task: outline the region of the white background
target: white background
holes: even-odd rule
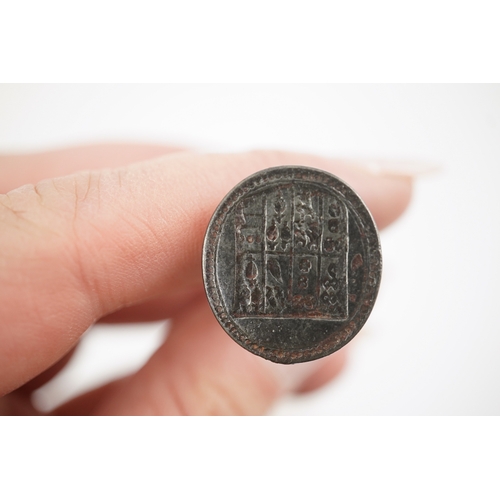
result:
[[[208,151],[234,151],[252,148],[282,148],[343,157],[424,160],[441,165],[440,171],[417,178],[412,204],[402,219],[383,234],[384,276],[378,303],[366,327],[353,342],[347,369],[334,383],[310,396],[286,400],[274,407],[273,414],[419,415],[464,414],[498,414],[500,410],[500,337],[497,323],[500,271],[498,262],[500,214],[497,192],[500,179],[500,85],[211,85],[117,86],[1,85],[0,90],[0,151],[21,152],[105,140],[144,140],[186,145]],[[139,366],[161,340],[163,325],[157,323],[118,331],[116,327],[97,327],[86,336],[72,366],[39,394],[39,402],[47,407],[74,393]]]

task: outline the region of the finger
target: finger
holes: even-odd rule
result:
[[[174,319],[171,331],[166,341],[142,369],[135,374],[77,399],[56,410],[55,414],[140,415],[259,415],[267,412],[278,398],[298,388],[315,373],[327,365],[338,365],[338,353],[318,361],[294,366],[278,365],[258,357],[241,348],[222,330],[213,316],[205,300],[200,300],[184,311],[181,317]],[[338,368],[330,372],[338,372]]]
[[[48,382],[54,377],[65,367],[72,357],[76,349],[74,348],[53,365],[28,382],[9,394],[0,398],[0,415],[38,415],[39,411],[33,406],[31,398],[32,392]]]
[[[16,392],[22,393],[28,395],[48,382],[60,372],[69,362],[73,356],[76,350],[77,346],[75,346],[67,353],[63,357],[57,361],[51,366],[31,380],[17,389]]]
[[[179,147],[150,144],[110,143],[81,146],[33,154],[11,155],[0,155],[0,193],[5,193],[20,186],[30,183],[34,184],[44,179],[67,175],[78,171],[92,169],[114,168],[158,157],[167,154],[185,150]]]
[[[359,193],[365,190],[365,201],[371,210],[379,229],[383,229],[390,225],[403,213],[407,206],[411,195],[411,176],[401,176],[391,173],[375,176],[369,174],[361,169],[357,165],[346,162],[339,163],[334,171],[339,175],[341,171],[345,171],[345,178],[351,178],[352,185],[357,187]],[[113,312],[99,321],[108,323],[157,321],[168,318],[175,314],[190,300],[203,292],[203,286],[200,281],[192,290],[182,291],[181,295],[176,291],[167,292],[160,297]],[[375,182],[374,192],[369,191],[369,185],[371,181]]]
[[[103,323],[117,323],[140,322],[159,321],[174,316],[188,303],[203,295],[205,291],[201,283],[193,288],[177,293],[174,291],[168,292],[145,302],[127,307],[119,310],[103,317],[99,321]]]
[[[178,146],[168,146],[156,144],[126,143],[102,143],[104,144],[86,145],[33,154],[11,155],[0,155],[0,193],[5,193],[17,187],[30,183],[36,183],[43,179],[61,176],[88,169],[94,170],[118,167],[168,154],[187,150]],[[105,322],[154,321],[164,318],[174,313],[178,308],[179,298],[165,296],[137,306],[133,306],[130,310],[126,308],[106,318]]]
[[[104,385],[74,398],[50,412],[51,415],[66,416],[85,416],[97,414],[100,407],[109,395],[119,390],[127,384],[131,376],[128,376],[108,383]]]
[[[411,176],[399,176],[391,172],[380,175],[371,174],[362,169],[358,164],[345,161],[336,163],[333,172],[351,179],[353,184],[360,192],[365,190],[365,200],[374,215],[375,220],[379,229],[383,229],[396,220],[405,209],[409,201],[411,192]],[[125,322],[140,322],[161,320],[172,316],[190,300],[203,292],[203,287],[201,282],[191,290],[188,290],[179,295],[178,291],[171,291],[151,300],[119,310],[104,317],[99,321],[108,323]],[[373,192],[368,192],[371,181],[378,183]]]
[[[160,159],[115,169],[83,172],[22,187],[0,197],[0,315],[3,321],[0,332],[0,394],[15,389],[56,362],[75,344],[82,333],[99,318],[126,307],[153,299],[171,290],[181,294],[201,285],[201,253],[203,237],[210,217],[220,200],[237,183],[255,171],[279,164],[306,164],[336,173],[354,187],[366,202],[381,228],[393,220],[404,210],[410,198],[411,180],[407,177],[373,175],[345,164],[309,155],[278,152],[254,152],[245,154],[205,155],[182,153],[167,155]]]
[[[40,415],[40,413],[33,405],[29,395],[18,391],[15,391],[0,398],[0,416],[31,416]]]

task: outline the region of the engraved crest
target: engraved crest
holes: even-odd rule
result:
[[[233,312],[236,317],[313,318],[335,320],[345,320],[348,316],[349,299],[348,286],[348,268],[347,261],[349,249],[348,226],[348,212],[344,203],[332,193],[317,187],[305,187],[290,183],[271,187],[256,194],[244,196],[236,208],[234,218],[235,246],[235,288]]]
[[[340,179],[326,172],[302,166],[280,166],[255,173],[233,188],[217,208],[208,226],[203,248],[203,277],[208,300],[216,318],[231,338],[248,351],[274,362],[289,364],[314,360],[332,353],[346,345],[364,325],[373,307],[381,279],[382,259],[377,229],[367,208],[357,194]]]

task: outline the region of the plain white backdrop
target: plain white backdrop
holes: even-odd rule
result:
[[[205,151],[236,151],[254,148],[281,148],[339,157],[425,160],[441,166],[439,171],[418,177],[411,206],[401,220],[382,234],[384,273],[379,299],[366,327],[351,344],[349,364],[342,376],[315,394],[283,401],[274,407],[273,414],[413,415],[498,414],[500,410],[500,339],[498,323],[499,250],[500,206],[497,195],[500,178],[500,85],[282,85],[0,85],[0,152],[24,152],[98,141],[133,140],[179,144]],[[163,338],[163,323],[130,327],[96,327],[87,334],[71,366],[38,394],[39,403],[46,408],[76,393],[139,367]]]

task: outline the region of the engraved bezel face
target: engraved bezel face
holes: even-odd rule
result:
[[[378,233],[370,213],[357,194],[340,179],[324,171],[302,166],[282,166],[261,171],[245,179],[228,194],[217,208],[208,226],[203,249],[203,278],[208,299],[215,316],[223,328],[235,341],[251,352],[272,361],[285,364],[309,361],[333,353],[351,340],[365,323],[373,307],[380,283],[382,262]]]

